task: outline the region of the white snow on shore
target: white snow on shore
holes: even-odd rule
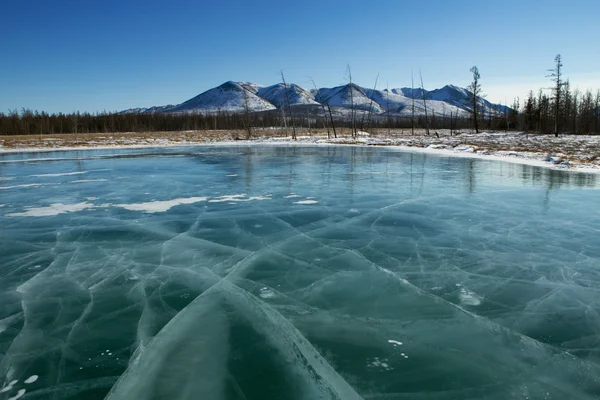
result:
[[[563,154],[571,152],[577,159],[586,160],[594,154],[586,154],[585,149],[579,149],[576,153],[572,153],[573,148],[578,148],[580,143],[591,143],[596,146],[600,146],[600,136],[574,136],[564,135],[557,139],[548,135],[538,136],[521,133],[493,133],[463,134],[457,136],[442,136],[438,139],[434,136],[397,136],[390,138],[379,136],[361,137],[354,139],[349,137],[331,138],[324,136],[298,136],[298,140],[294,141],[288,137],[269,137],[248,141],[233,140],[209,142],[190,142],[184,139],[173,139],[143,144],[133,141],[129,144],[105,142],[93,142],[88,146],[71,147],[35,148],[6,149],[0,147],[0,154],[7,153],[40,152],[77,150],[128,149],[203,146],[241,146],[264,145],[287,146],[312,146],[319,145],[326,146],[339,145],[362,146],[379,146],[397,149],[403,151],[482,159],[515,163],[554,169],[591,173],[600,173],[600,160],[565,164],[546,161],[550,154],[537,151],[517,151],[495,150],[494,146],[508,149],[524,141],[528,143],[549,143],[553,149],[552,153]],[[29,160],[2,160],[1,162],[26,162]],[[463,142],[475,141],[477,145],[468,145]],[[34,161],[43,161],[42,158]]]

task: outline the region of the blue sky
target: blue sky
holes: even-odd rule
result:
[[[279,82],[279,71],[283,69],[287,81],[309,88],[311,76],[320,87],[329,87],[345,83],[345,66],[350,63],[355,83],[371,87],[379,72],[379,88],[411,86],[411,69],[417,79],[420,68],[427,88],[432,89],[449,83],[465,86],[470,82],[470,66],[478,65],[482,78],[481,82],[489,100],[498,102],[524,96],[528,90],[551,85],[545,76],[557,53],[562,53],[565,74],[576,87],[600,89],[600,28],[600,2],[596,0],[546,1],[404,1],[398,0],[362,1],[236,1],[230,0],[206,1],[42,1],[21,0],[4,3],[2,7],[0,74],[0,111],[28,108],[53,112],[120,110],[127,108],[179,103],[228,80],[256,82],[267,85]]]

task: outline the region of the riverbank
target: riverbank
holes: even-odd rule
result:
[[[600,173],[600,136],[578,135],[563,135],[559,136],[530,134],[521,132],[496,132],[490,131],[477,134],[465,131],[451,134],[449,130],[437,130],[428,135],[422,130],[416,130],[414,134],[409,130],[376,130],[368,132],[360,132],[356,139],[352,138],[348,129],[338,132],[337,139],[323,130],[312,130],[302,129],[297,131],[298,137],[295,142],[283,129],[254,129],[252,140],[245,140],[245,131],[204,131],[121,133],[73,134],[32,136],[0,136],[0,153],[7,152],[42,151],[155,147],[214,144],[301,144],[387,146],[433,153],[500,160],[529,164],[551,168]]]

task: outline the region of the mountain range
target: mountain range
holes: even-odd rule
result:
[[[130,109],[122,113],[201,113],[205,114],[222,113],[240,113],[246,110],[253,113],[275,110],[286,106],[288,102],[292,108],[320,108],[324,105],[328,105],[338,113],[344,113],[352,109],[368,111],[378,114],[388,114],[398,116],[411,116],[414,103],[415,116],[425,115],[425,106],[428,113],[443,116],[457,115],[463,117],[469,115],[472,109],[470,94],[467,89],[452,85],[429,91],[414,88],[403,88],[378,90],[362,87],[353,83],[335,87],[307,90],[295,84],[278,84],[266,86],[248,82],[238,82],[228,81],[217,87],[208,90],[180,104]],[[494,104],[480,97],[479,102],[480,109],[484,114],[493,113],[502,113],[510,109],[504,105]],[[422,98],[426,98],[426,106]]]

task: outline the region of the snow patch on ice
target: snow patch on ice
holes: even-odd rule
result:
[[[266,299],[273,298],[276,296],[274,292],[270,288],[266,287],[262,287],[264,288],[261,288],[259,296],[262,298]]]
[[[462,304],[466,305],[475,306],[480,305],[482,301],[482,299],[473,292],[468,290],[462,287],[459,294],[459,298]]]
[[[95,207],[94,204],[87,202],[83,202],[75,204],[69,204],[55,203],[45,207],[36,207],[28,208],[23,212],[9,213],[5,216],[14,217],[19,217],[24,216],[28,217],[51,216],[65,213],[76,212]]]
[[[303,200],[295,202],[293,204],[305,205],[309,205],[318,203],[318,201],[316,200]]]
[[[271,195],[261,196],[255,196],[247,197],[246,194],[236,194],[234,195],[226,195],[215,198],[208,200],[209,203],[230,202],[242,202],[253,201],[268,200],[272,200]]]
[[[68,182],[70,183],[77,183],[94,182],[98,182],[107,181],[107,179],[88,179],[86,180],[76,180]]]
[[[65,176],[76,175],[85,174],[89,171],[77,171],[75,172],[57,173],[47,174],[43,174],[29,175],[32,177],[52,177]]]
[[[30,184],[25,184],[9,186],[0,186],[0,190],[4,190],[9,189],[27,187],[34,187],[45,186],[49,184],[36,183],[32,183]]]
[[[127,204],[115,204],[114,206],[120,207],[132,211],[142,211],[148,213],[152,213],[165,212],[175,206],[183,204],[191,204],[204,201],[208,199],[205,197],[192,197],[188,198],[179,198],[170,200],[162,201],[155,201],[139,203]]]

